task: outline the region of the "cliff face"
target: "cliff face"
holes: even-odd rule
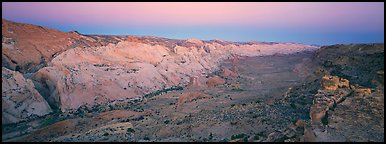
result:
[[[45,115],[53,111],[51,109],[46,101],[38,92],[35,88],[31,80],[24,78],[22,74],[18,72],[12,71],[3,67],[2,70],[2,124],[6,124],[18,122],[24,120],[26,120],[31,117],[36,116],[40,116]]]

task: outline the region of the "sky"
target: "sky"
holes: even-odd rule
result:
[[[66,32],[75,30],[83,34],[130,35],[142,35],[157,36],[176,39],[186,39],[195,38],[205,40],[217,39],[242,42],[249,41],[288,42],[321,45],[352,43],[384,43],[384,2],[374,2],[370,3],[356,2],[324,3],[276,2],[272,3],[266,2],[239,3],[231,2],[216,3],[194,2],[172,2],[168,3],[164,2],[127,2],[123,3],[115,2],[110,3],[102,2],[2,2],[2,18],[17,22],[34,24],[55,29]]]

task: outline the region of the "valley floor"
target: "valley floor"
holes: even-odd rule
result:
[[[177,90],[146,98],[132,101],[115,102],[107,106],[100,106],[93,109],[84,109],[72,114],[54,113],[50,115],[27,122],[22,122],[16,125],[3,126],[3,141],[268,141],[277,133],[282,131],[298,120],[309,121],[309,108],[312,103],[313,95],[301,95],[302,90],[306,94],[315,94],[320,84],[316,83],[305,83],[308,77],[314,70],[311,64],[306,66],[313,54],[312,52],[306,52],[288,55],[279,55],[255,57],[241,57],[237,63],[227,61],[220,67],[236,70],[238,76],[224,76],[225,84],[212,87],[208,87],[202,82],[205,77],[199,78],[199,84],[195,86],[189,86],[181,90]],[[287,97],[291,89],[296,89],[300,97]],[[304,141],[296,137],[276,141]],[[308,89],[301,89],[306,84]],[[181,99],[186,96],[190,98]],[[297,134],[304,135],[303,132]],[[340,139],[337,141],[346,141]]]

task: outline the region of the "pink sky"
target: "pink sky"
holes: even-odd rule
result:
[[[383,4],[371,3],[274,3],[267,2],[263,3],[205,3],[201,2],[179,3],[102,3],[95,2],[93,3],[84,3],[7,3],[11,8],[3,7],[7,11],[15,13],[13,14],[6,14],[52,21],[63,22],[92,23],[111,23],[144,25],[176,25],[181,26],[214,25],[232,25],[263,26],[267,25],[298,26],[308,26],[312,25],[319,26],[337,25],[341,26],[354,23],[363,23],[370,27],[382,25],[384,19],[379,17],[373,21],[365,21],[373,16],[383,16],[384,11]],[[370,7],[365,5],[375,5]]]
[[[175,3],[156,2],[150,3],[100,3],[96,2],[90,3],[74,3],[70,2],[62,3],[57,2],[47,3],[4,3],[3,1],[2,6],[3,18],[12,19],[23,22],[33,21],[33,22],[69,25],[110,26],[152,26],[163,27],[161,26],[176,27],[209,27],[224,26],[259,28],[294,29],[313,29],[348,32],[378,32],[384,30],[384,3],[293,3],[270,3],[266,2],[262,3],[204,3],[200,2],[188,3],[183,2]]]

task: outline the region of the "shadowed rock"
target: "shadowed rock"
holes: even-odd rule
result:
[[[3,67],[2,70],[2,124],[7,124],[19,122],[33,117],[34,116],[42,116],[52,112],[51,108],[43,97],[39,94],[31,80],[25,79],[21,73],[7,69]]]

